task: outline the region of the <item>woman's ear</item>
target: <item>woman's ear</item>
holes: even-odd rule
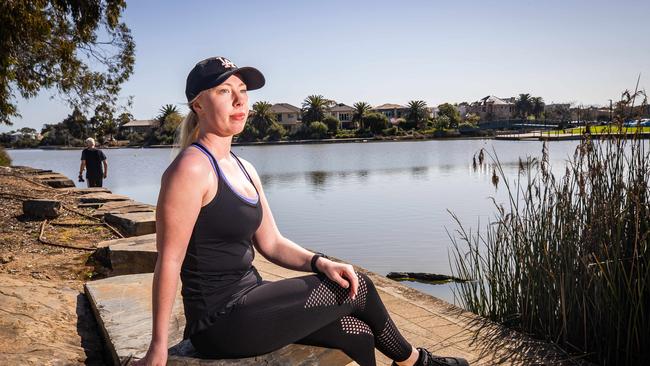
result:
[[[202,108],[198,100],[198,99],[196,100],[190,104],[190,108],[194,111],[194,113],[198,114],[198,110],[201,110]]]

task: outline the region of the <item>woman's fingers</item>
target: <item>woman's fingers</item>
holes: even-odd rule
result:
[[[350,286],[349,285],[348,281],[344,278],[336,271],[334,271],[331,276],[330,279],[332,280],[344,288],[348,288]]]
[[[358,278],[352,266],[346,266],[344,275],[349,281],[351,285],[350,288],[350,298],[355,299],[357,294],[358,288]]]

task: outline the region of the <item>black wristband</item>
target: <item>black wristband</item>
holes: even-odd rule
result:
[[[317,273],[322,273],[316,266],[316,262],[320,257],[327,258],[323,253],[318,252],[314,254],[311,259],[311,268],[312,272]]]

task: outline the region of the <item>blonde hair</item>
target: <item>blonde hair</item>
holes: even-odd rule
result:
[[[179,125],[176,130],[174,142],[174,148],[172,151],[172,158],[176,156],[198,138],[199,129],[198,122],[198,117],[192,108],[192,103],[198,98],[196,98],[189,103],[190,110],[183,120]]]

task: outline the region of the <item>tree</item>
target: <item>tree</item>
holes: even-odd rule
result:
[[[384,114],[380,113],[369,113],[366,117],[366,121],[367,125],[373,134],[381,134],[383,130],[388,128],[389,124],[389,120]]]
[[[280,124],[276,122],[274,122],[267,130],[267,134],[266,139],[270,141],[278,141],[282,139],[286,134],[286,131],[284,127]]]
[[[426,128],[426,125],[428,113],[426,102],[419,100],[412,100],[414,101],[409,101],[407,106],[408,108],[406,119],[410,123],[415,125],[418,129],[422,129]]]
[[[164,123],[168,116],[179,113],[175,105],[169,104],[165,104],[167,105],[164,105],[160,108],[158,116],[156,118],[161,124],[162,125]]]
[[[365,127],[364,120],[366,114],[370,113],[371,109],[372,109],[371,105],[365,102],[358,102],[353,105],[353,107],[355,110],[353,113],[353,118],[352,120],[358,124],[358,128],[362,129]]]
[[[250,122],[255,128],[258,132],[260,137],[266,136],[268,128],[276,122],[276,114],[271,111],[272,106],[269,102],[263,101],[259,101],[252,105],[252,114],[250,120]]]
[[[437,130],[444,130],[448,128],[449,128],[450,122],[450,118],[446,115],[439,115],[435,120],[435,121],[434,125]]]
[[[542,115],[544,111],[545,104],[543,100],[543,98],[538,96],[539,97],[533,97],[530,99],[531,103],[531,112],[537,119],[541,118]]]
[[[11,124],[11,118],[19,116],[15,100],[17,92],[23,98],[34,98],[41,89],[53,89],[74,109],[85,111],[101,103],[115,105],[123,82],[127,80],[133,71],[135,47],[129,28],[119,20],[126,5],[126,0],[49,0],[15,1],[0,1],[0,51],[0,123]]]
[[[340,127],[341,123],[339,119],[333,116],[329,115],[327,115],[322,121],[328,128],[329,133],[333,135],[336,135]]]
[[[32,128],[26,127],[24,127],[19,129],[18,128],[17,132],[21,132],[23,134],[36,134],[37,130]]]
[[[327,137],[328,131],[327,125],[321,122],[316,121],[309,123],[309,126],[310,138],[315,139],[321,139]]]
[[[302,121],[307,124],[311,122],[320,121],[324,119],[326,112],[327,108],[335,104],[335,102],[331,100],[326,99],[321,95],[310,95],[303,101],[302,106]]]
[[[515,102],[515,109],[516,113],[520,118],[527,119],[528,115],[532,114],[533,108],[533,103],[530,94],[520,94],[518,98]]]
[[[474,126],[477,126],[480,120],[480,116],[476,115],[478,114],[471,113],[466,116],[465,121],[466,122]]]
[[[94,115],[88,120],[87,124],[87,128],[86,132],[88,136],[95,136],[97,133],[103,139],[104,136],[105,126],[110,125],[114,123],[113,112],[114,112],[113,107],[105,103],[102,103],[96,106]]]
[[[41,141],[41,145],[54,145],[81,146],[83,145],[83,141],[87,136],[87,128],[88,120],[79,109],[74,109],[72,113],[61,122],[57,124],[45,124],[41,132],[43,138]]]
[[[449,103],[445,103],[438,106],[438,116],[445,116],[449,118],[449,128],[457,128],[461,121],[460,113],[457,108],[453,105]]]

